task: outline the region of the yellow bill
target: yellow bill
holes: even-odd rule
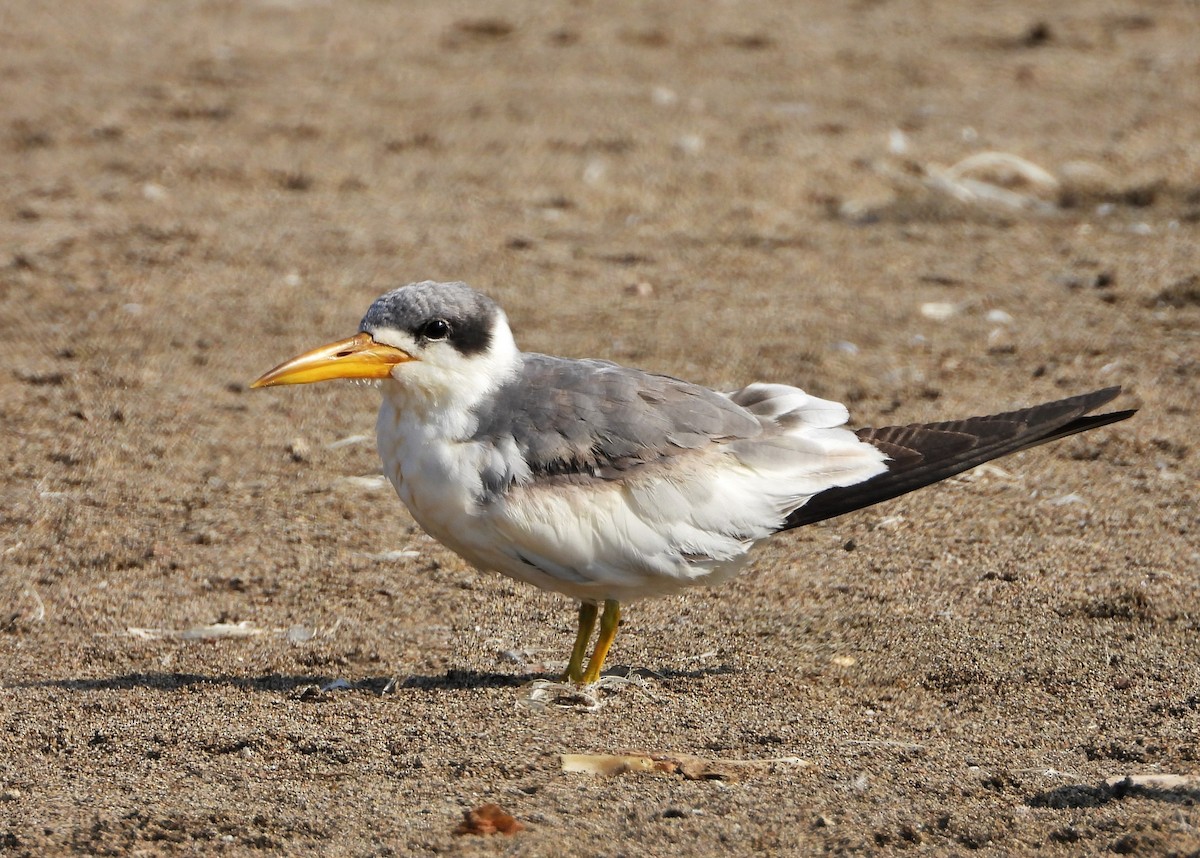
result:
[[[249,387],[256,388],[278,385],[310,383],[334,379],[382,379],[390,377],[392,367],[415,359],[412,355],[398,348],[377,343],[366,333],[360,333],[352,337],[313,349],[281,364],[256,379]]]

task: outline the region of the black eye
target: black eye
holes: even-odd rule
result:
[[[438,341],[447,339],[449,337],[451,330],[449,323],[443,319],[434,319],[424,323],[420,330],[420,336],[424,339],[430,341]]]

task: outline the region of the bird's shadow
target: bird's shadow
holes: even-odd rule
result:
[[[1171,804],[1181,804],[1193,806],[1200,802],[1200,789],[1193,787],[1161,787],[1133,784],[1126,780],[1109,785],[1070,784],[1030,796],[1026,801],[1028,806],[1055,809],[1077,809],[1097,807],[1129,797],[1139,797]]]
[[[307,694],[329,690],[361,690],[383,695],[407,690],[426,691],[454,691],[488,689],[519,688],[537,680],[558,681],[559,674],[536,673],[506,674],[472,670],[451,669],[441,674],[416,674],[368,677],[353,681],[320,674],[268,674],[259,676],[215,675],[193,673],[139,672],[101,678],[40,680],[5,683],[9,688],[54,688],[72,692],[142,690],[169,691],[200,686],[226,687],[266,693]],[[642,675],[665,681],[686,680],[733,673],[733,669],[726,664],[684,671],[654,671],[624,668],[616,668],[610,672],[617,675]]]

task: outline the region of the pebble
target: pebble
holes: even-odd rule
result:
[[[309,641],[315,637],[315,633],[310,629],[302,625],[297,624],[290,627],[286,634],[287,641],[294,644]]]
[[[696,134],[686,134],[679,137],[676,141],[676,148],[683,153],[689,155],[695,155],[703,150],[705,143],[704,138]]]
[[[678,100],[678,95],[670,88],[663,86],[655,86],[652,91],[652,99],[655,105],[664,107],[676,104]]]
[[[928,302],[921,305],[920,310],[921,314],[926,317],[938,321],[946,321],[956,316],[960,313],[960,309],[958,305],[947,302]]]

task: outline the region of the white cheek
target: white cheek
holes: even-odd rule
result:
[[[465,411],[475,406],[520,369],[520,354],[506,325],[500,324],[494,333],[492,345],[482,353],[464,355],[448,342],[435,342],[413,347],[414,360],[397,365],[392,371],[393,385],[388,386],[388,394],[420,408],[453,411]]]

